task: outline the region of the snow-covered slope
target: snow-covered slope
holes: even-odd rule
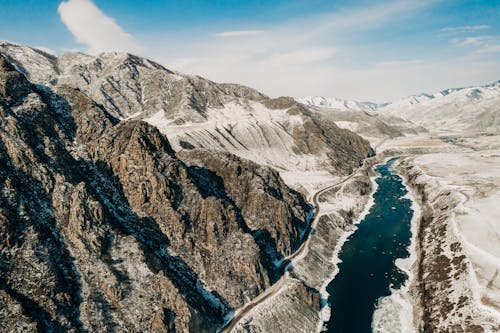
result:
[[[380,115],[377,111],[387,105],[368,102],[361,102],[344,100],[337,98],[313,97],[308,97],[296,100],[309,107],[324,118],[332,121],[338,126],[353,131],[374,142],[378,141],[381,139],[392,138],[409,134],[415,134],[427,130],[409,121],[401,118],[396,115]]]
[[[400,168],[406,176],[418,197],[425,198],[423,216],[418,225],[419,235],[419,262],[412,267],[411,282],[411,292],[422,314],[421,331],[438,332],[500,332],[500,280],[498,276],[500,269],[500,224],[498,219],[500,212],[498,205],[500,198],[500,163],[499,136],[477,136],[469,138],[461,138],[461,147],[454,151],[426,154],[404,158]]]
[[[279,98],[262,101],[242,101],[226,103],[223,108],[209,108],[206,113],[206,121],[176,124],[175,119],[169,118],[164,112],[160,111],[144,120],[154,125],[166,134],[175,149],[205,148],[226,151],[261,164],[277,168],[288,183],[295,186],[299,184],[308,189],[320,184],[330,178],[332,173],[344,173],[356,166],[354,162],[371,153],[368,143],[350,131],[338,127],[331,121],[322,118],[290,98]]]

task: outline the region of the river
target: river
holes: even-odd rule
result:
[[[357,229],[345,242],[339,255],[342,261],[339,265],[339,272],[327,287],[332,316],[326,326],[325,332],[341,332],[358,333],[371,332],[372,316],[380,298],[390,295],[391,289],[398,289],[403,285],[408,276],[395,266],[395,259],[409,257],[408,249],[411,239],[411,221],[413,214],[411,207],[411,200],[405,197],[407,190],[401,178],[392,167],[396,159],[392,159],[384,164],[377,166],[376,170],[379,175],[376,179],[378,187],[374,195],[374,203],[368,214],[359,224]]]

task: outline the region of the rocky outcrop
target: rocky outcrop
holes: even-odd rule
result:
[[[165,137],[154,127],[140,121],[118,121],[105,106],[94,101],[84,91],[60,84],[57,89],[31,84],[5,57],[0,57],[0,244],[0,331],[49,331],[212,332],[223,323],[224,317],[268,287],[279,275],[275,263],[298,248],[307,225],[306,216],[310,209],[301,196],[287,187],[275,171],[229,155],[213,156],[203,151],[186,152],[180,160]],[[272,205],[276,208],[263,211],[257,208]]]
[[[287,256],[292,254],[300,245],[308,226],[305,222],[304,209],[307,204],[301,195],[286,186],[276,171],[266,167],[258,166],[254,163],[247,160],[242,160],[234,155],[220,152],[211,152],[204,150],[197,149],[179,152],[179,157],[190,166],[190,172],[195,178],[199,179],[201,187],[214,191],[225,188],[225,195],[241,209],[241,217],[248,223],[248,229],[258,237],[260,243],[265,244],[274,243],[279,252],[274,257],[274,261],[279,260],[283,255]],[[206,179],[210,179],[205,170],[215,175],[222,182],[218,184],[206,183]],[[271,225],[270,215],[271,211],[273,216]]]
[[[21,99],[27,95],[30,91],[30,85],[27,81],[22,74],[15,70],[13,66],[3,57],[0,57],[0,98],[9,102],[15,104]]]
[[[358,135],[348,130],[339,128],[334,122],[322,119],[311,112],[305,120],[303,127],[298,127],[294,128],[293,135],[296,139],[294,140],[298,143],[298,149],[302,152],[307,152],[318,153],[322,151],[326,152],[327,160],[325,163],[330,170],[347,174],[351,172],[354,168],[359,166],[360,161],[366,158],[375,155],[368,142]]]

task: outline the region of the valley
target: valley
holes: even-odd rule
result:
[[[498,129],[499,101],[498,97],[499,85],[495,83],[487,86],[451,90],[434,95],[423,96],[424,102],[412,97],[394,104],[405,107],[399,114],[396,107],[384,106],[377,110],[369,110],[371,116],[349,116],[350,111],[331,110],[320,106],[317,110],[323,115],[334,117],[341,115],[338,125],[348,126],[372,142],[380,159],[396,156],[400,158],[395,167],[405,179],[418,206],[416,217],[412,222],[413,241],[411,258],[401,261],[400,265],[410,276],[408,283],[400,290],[395,290],[392,295],[381,300],[374,316],[373,329],[377,332],[388,332],[387,323],[392,323],[391,327],[398,327],[397,322],[413,317],[413,324],[393,331],[417,332],[421,331],[494,332],[499,329],[500,312],[495,300],[499,297],[497,269],[499,255],[496,249],[498,242],[498,210],[490,203],[497,202],[500,171],[498,165],[500,135]],[[411,299],[413,310],[409,314],[405,301]],[[446,119],[438,122],[439,113],[446,114]],[[405,135],[396,135],[402,128]],[[394,116],[407,118],[403,122]],[[407,129],[400,127],[406,122]]]
[[[219,84],[201,77],[174,72],[150,60],[125,53],[109,52],[94,56],[71,52],[57,57],[37,49],[6,42],[0,42],[0,233],[1,241],[0,274],[0,331],[11,331],[20,326],[24,331],[239,332],[334,332],[336,314],[348,309],[335,307],[336,288],[356,265],[345,254],[360,251],[375,232],[364,230],[372,224],[391,220],[385,242],[397,241],[397,254],[386,260],[397,273],[390,290],[382,277],[386,293],[378,293],[368,300],[375,307],[371,327],[374,332],[494,332],[500,330],[500,238],[498,201],[500,197],[500,83],[408,97],[397,102],[381,104],[315,97],[296,100],[290,97],[271,97],[239,84]],[[379,195],[392,186],[399,191],[405,186],[410,193],[398,192],[397,204],[385,205]],[[370,285],[355,273],[346,283]],[[391,232],[404,220],[404,237]],[[392,206],[400,214],[391,221]],[[371,234],[356,242],[357,233]],[[379,183],[389,176],[394,183]]]

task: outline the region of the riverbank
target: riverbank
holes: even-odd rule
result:
[[[421,206],[421,216],[419,220],[416,247],[417,257],[409,287],[410,296],[416,301],[416,316],[415,325],[418,331],[495,332],[500,330],[500,322],[498,308],[499,282],[497,276],[499,261],[494,257],[498,244],[498,224],[494,223],[496,207],[492,206],[487,210],[479,205],[480,201],[491,202],[491,198],[499,195],[495,183],[500,181],[500,173],[489,168],[478,168],[481,164],[496,158],[497,154],[484,151],[480,153],[470,152],[440,153],[405,157],[398,167],[407,180]],[[481,217],[472,215],[480,207]],[[493,219],[491,224],[485,225],[491,213]],[[477,250],[484,247],[486,252]],[[487,181],[493,186],[485,186]]]
[[[339,254],[348,238],[355,232],[356,228],[355,226],[359,224],[366,216],[368,214],[374,203],[373,195],[377,190],[377,184],[374,180],[378,177],[374,175],[375,176],[370,177],[371,189],[372,189],[370,197],[366,203],[365,207],[353,222],[353,226],[350,230],[346,230],[339,238],[332,252],[330,261],[334,268],[331,273],[323,283],[321,286],[320,291],[321,296],[324,301],[324,306],[320,313],[320,320],[315,332],[320,332],[324,330],[324,325],[328,322],[331,317],[331,310],[327,300],[330,296],[327,290],[327,287],[339,272],[338,265],[340,263]]]

